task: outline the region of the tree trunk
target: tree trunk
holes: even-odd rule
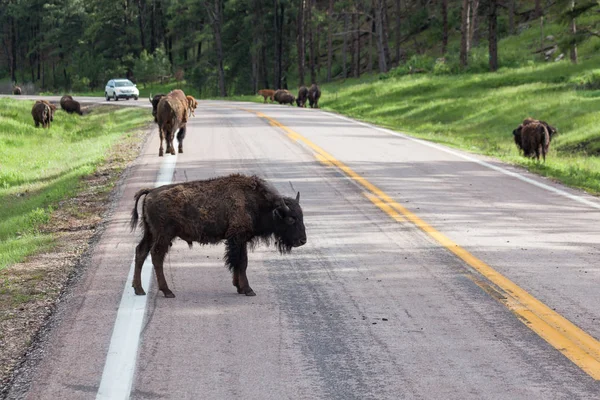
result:
[[[222,98],[227,96],[225,81],[224,64],[223,44],[222,46],[221,30],[222,26],[221,25],[222,21],[221,10],[221,0],[215,0],[214,4],[213,25],[212,23],[215,42],[215,46],[217,55],[218,67],[218,74],[219,94]]]
[[[478,44],[478,24],[479,20],[478,16],[479,4],[479,0],[471,0],[471,13],[470,26],[468,46],[468,52],[470,49]],[[489,0],[490,2],[495,0]]]
[[[512,35],[516,34],[515,33],[515,4],[516,0],[509,0],[508,7],[509,28],[509,33]]]
[[[489,45],[489,63],[490,71],[495,72],[498,68],[497,40],[497,0],[490,0],[489,9],[488,21],[489,33],[488,39]]]
[[[395,20],[396,24],[395,35],[396,33],[395,44],[395,60],[397,65],[401,64],[400,63],[401,53],[400,43],[401,39],[401,0],[396,0]],[[448,1],[444,0],[442,1]]]
[[[377,34],[377,41],[379,68],[380,73],[384,73],[387,72],[387,64],[385,54],[384,38],[383,25],[383,0],[377,0],[377,4],[375,9],[375,13],[376,17],[375,19]]]
[[[14,17],[11,16],[10,19],[11,23],[10,24],[10,33],[11,51],[10,70],[12,82],[14,83],[18,80],[16,78],[17,64],[16,33],[15,22]]]
[[[315,47],[313,31],[314,28],[312,18],[312,14],[313,4],[314,0],[307,0],[308,10],[307,26],[308,28],[309,53],[309,62],[311,77],[311,83],[316,83],[317,80],[315,64]]]
[[[353,75],[356,79],[360,77],[360,67],[361,63],[360,50],[360,14],[355,13],[353,17],[354,17],[354,29],[355,33],[354,42],[354,62],[355,60],[354,67]]]
[[[303,86],[305,83],[305,50],[304,17],[304,0],[300,0],[299,4],[297,20],[297,41],[298,63],[299,86]]]
[[[469,39],[469,18],[470,0],[462,0],[461,21],[461,38],[460,59],[460,63],[462,67],[466,67],[468,65]]]
[[[447,51],[449,33],[448,30],[448,0],[442,0],[441,5],[442,3],[442,22],[443,26],[442,47],[442,55],[445,55]]]
[[[348,77],[347,64],[347,40],[348,24],[349,26],[348,19],[348,15],[345,11],[344,14],[344,25],[343,40],[342,53],[343,75],[344,80]]]
[[[534,17],[537,18],[541,17],[543,12],[542,9],[541,4],[541,0],[535,0],[535,8]]]
[[[331,82],[332,78],[332,60],[333,56],[332,41],[332,36],[333,14],[333,0],[329,0],[328,17],[328,33],[327,44],[328,48],[327,69],[327,82]]]
[[[368,61],[367,70],[369,73],[372,72],[373,64],[373,42],[374,20],[374,7],[372,7],[371,12],[369,18],[369,23],[368,46]],[[374,0],[372,0],[372,3],[374,3]]]
[[[574,41],[577,31],[576,26],[576,22],[575,17],[571,19],[570,29],[571,33],[573,36],[573,41],[570,47],[570,58],[572,62],[576,64],[578,62],[577,45]],[[572,11],[575,7],[575,0],[572,0],[571,5],[571,6]]]
[[[156,0],[152,0],[152,5],[150,27],[151,31],[150,42],[150,52],[153,53],[157,46],[156,29],[155,19],[156,9]]]
[[[382,0],[382,24],[383,40],[382,38],[384,48],[384,52],[386,61],[386,65],[388,69],[391,64],[391,55],[389,47],[389,33],[388,35],[389,30],[388,15],[387,13],[388,9],[386,0]]]
[[[144,24],[143,17],[145,13],[144,11],[144,7],[143,0],[137,0],[138,10],[138,21],[140,33],[140,37],[141,45],[142,49],[146,49],[145,37],[144,32]]]

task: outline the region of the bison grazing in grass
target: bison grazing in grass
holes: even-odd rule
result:
[[[163,156],[163,140],[166,140],[166,152],[175,155],[173,142],[176,131],[179,144],[178,152],[183,154],[183,142],[186,133],[186,129],[188,106],[188,101],[183,91],[177,89],[172,91],[167,95],[161,98],[158,104],[156,120],[159,126],[160,143],[159,156]]]
[[[263,96],[264,100],[264,103],[267,103],[267,97],[272,103],[274,100],[275,90],[266,89],[262,89],[258,91],[259,96],[260,95]]]
[[[321,91],[317,85],[313,83],[309,89],[308,92],[308,96],[309,104],[311,108],[319,108],[318,102],[321,95]]]
[[[280,89],[275,92],[274,97],[275,101],[276,101],[280,104],[287,104],[292,105],[295,101],[295,99],[293,95],[288,91],[284,89]]]
[[[43,128],[50,128],[50,123],[53,119],[53,111],[50,104],[46,101],[40,101],[35,102],[32,108],[31,112],[36,128],[40,126],[40,123]]]
[[[15,86],[13,89],[13,95],[20,95],[22,94],[22,90],[19,86]]]
[[[548,152],[550,143],[554,135],[558,133],[557,129],[546,122],[533,119],[529,117],[523,120],[523,121],[513,132],[513,137],[516,145],[525,157],[536,157],[539,161],[539,157],[541,154],[545,162],[545,157]]]
[[[190,247],[194,241],[203,244],[215,244],[226,241],[225,263],[233,274],[233,283],[238,293],[253,297],[255,293],[250,286],[246,273],[248,259],[247,250],[260,242],[268,244],[274,241],[280,253],[289,253],[293,247],[298,247],[307,243],[302,210],[299,204],[299,192],[295,199],[281,196],[263,180],[255,176],[236,175],[169,185],[151,189],[143,189],[137,192],[130,222],[132,231],[137,226],[139,217],[137,207],[139,199],[144,196],[141,224],[144,235],[136,249],[133,287],[136,295],[146,295],[141,283],[141,271],[147,255],[151,254],[159,288],[166,297],[175,297],[167,285],[163,271],[163,261],[173,240],[178,237],[187,242]]]
[[[158,122],[157,119],[157,112],[158,104],[162,98],[166,96],[165,94],[158,94],[154,96],[153,97],[151,93],[149,99],[149,100],[152,105],[153,109],[152,114],[154,118],[154,122]]]
[[[308,96],[308,90],[305,86],[301,86],[303,87],[300,87],[296,101],[298,107],[305,107]]]
[[[69,100],[73,100],[73,97],[70,95],[63,95],[60,100],[60,105],[63,110],[66,108],[65,102]]]
[[[70,114],[73,113],[80,114],[78,115],[83,115],[83,112],[82,112],[80,103],[74,100],[71,96],[67,95],[62,97],[60,101],[61,107],[63,110]]]
[[[192,116],[192,114],[195,118],[195,114],[194,112],[198,105],[198,103],[194,97],[188,95],[186,98],[188,102],[188,110],[189,112],[188,117]]]

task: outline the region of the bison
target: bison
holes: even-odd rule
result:
[[[186,133],[186,129],[188,106],[187,98],[182,90],[177,89],[172,91],[167,95],[161,98],[157,106],[157,114],[156,119],[159,126],[160,143],[159,156],[163,156],[163,138],[166,142],[166,152],[175,155],[173,143],[175,133],[177,132],[177,137],[179,146],[178,149],[179,153],[183,153],[183,142]]]
[[[550,140],[550,135],[546,126],[538,121],[535,121],[522,126],[520,134],[521,138],[521,142],[520,147],[525,157],[534,157],[539,161],[540,153],[542,156],[544,161],[549,148]]]
[[[192,114],[195,118],[195,116],[194,110],[197,108],[198,104],[198,103],[194,97],[187,95],[186,98],[188,102],[188,110],[189,112],[188,117],[192,116]]]
[[[321,91],[317,85],[313,83],[309,89],[308,92],[308,96],[309,104],[311,108],[319,108],[318,103],[319,99],[321,95]]]
[[[63,110],[66,108],[65,102],[69,100],[73,100],[73,97],[70,95],[63,95],[60,100],[60,105]]]
[[[263,96],[264,99],[264,103],[267,103],[267,98],[269,98],[272,103],[274,100],[274,96],[275,92],[274,90],[266,89],[262,89],[258,91],[259,96],[260,95]]]
[[[53,112],[48,102],[42,101],[36,101],[33,106],[31,112],[36,128],[41,124],[42,128],[49,128],[52,120],[52,116]]]
[[[63,98],[61,98],[60,105],[61,103],[61,108],[69,114],[74,113],[81,115],[83,115],[83,113],[81,109],[81,106],[79,102],[72,99],[64,98],[67,97],[72,97],[70,96],[63,96]]]
[[[308,96],[308,90],[305,86],[301,86],[303,87],[300,87],[296,101],[298,107],[305,107]]]
[[[139,217],[137,207],[139,199],[144,195],[141,223],[144,235],[136,248],[134,277],[132,285],[136,295],[146,295],[141,283],[141,271],[147,255],[151,253],[159,289],[168,298],[176,297],[167,285],[163,271],[163,261],[173,240],[178,237],[187,242],[190,248],[195,241],[201,244],[216,244],[224,241],[226,245],[225,262],[233,276],[232,282],[239,294],[254,296],[256,292],[250,287],[246,273],[248,260],[247,250],[262,242],[268,245],[274,241],[280,253],[289,253],[295,247],[302,246],[307,242],[302,210],[299,203],[300,193],[295,198],[283,197],[260,177],[235,174],[228,176],[163,186],[152,189],[142,189],[135,194],[135,203],[131,216],[130,225],[132,232],[137,225]]]
[[[288,91],[284,89],[280,89],[275,92],[274,97],[275,101],[276,101],[280,104],[288,104],[293,105],[293,104],[295,100],[294,96]]]
[[[13,91],[13,95],[20,95],[22,94],[22,90],[21,87],[17,86],[14,86]]]
[[[50,107],[50,121],[53,122],[53,116],[57,109],[57,105],[53,104],[46,100],[37,100],[36,103],[43,103]]]
[[[515,143],[524,156],[529,157],[538,156],[536,157],[539,161],[539,154],[542,154],[545,162],[545,156],[548,152],[550,143],[552,139],[558,132],[556,128],[543,121],[536,120],[528,116],[513,132],[513,136]],[[539,137],[544,140],[545,145],[543,147],[543,152],[541,149],[537,153],[532,146],[532,141],[534,137]],[[527,138],[524,137],[523,132],[526,126],[534,124],[533,125],[539,124],[543,126],[547,133],[547,141],[546,136],[537,126],[534,130],[527,129],[528,134]],[[532,134],[528,133],[537,129],[539,134]]]
[[[149,99],[149,100],[152,105],[153,109],[152,114],[154,118],[154,122],[158,123],[157,118],[157,110],[158,104],[162,98],[166,96],[165,94],[158,94],[154,96],[153,97],[151,93]]]

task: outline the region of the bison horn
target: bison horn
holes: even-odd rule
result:
[[[296,200],[299,204],[300,196],[300,192],[297,192]]]
[[[283,198],[280,198],[280,207],[286,210],[286,212],[289,211],[289,207],[286,204]]]

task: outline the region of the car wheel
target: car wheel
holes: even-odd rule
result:
[[[110,97],[109,97],[107,92],[105,92],[105,97],[106,101],[110,101]]]
[[[113,95],[113,99],[114,101],[118,101],[118,98],[115,92]]]

